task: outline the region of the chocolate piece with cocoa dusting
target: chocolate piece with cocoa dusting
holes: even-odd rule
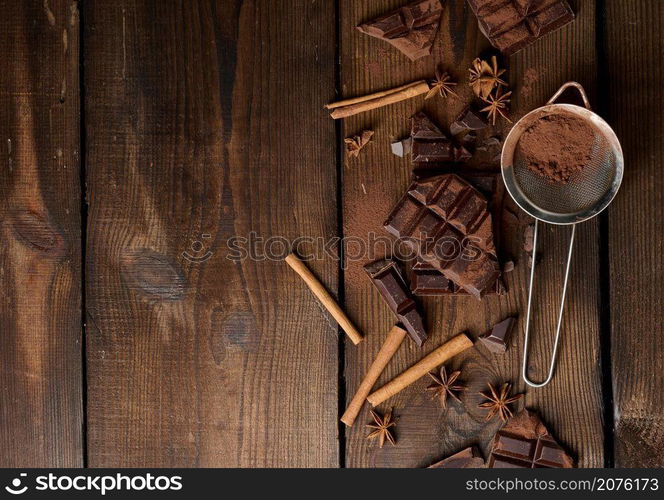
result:
[[[574,461],[556,441],[536,414],[530,410],[524,409],[509,420],[506,424],[493,438],[492,449],[487,466],[491,468],[574,468]]]
[[[465,180],[455,174],[446,174],[423,179],[415,180],[388,217],[385,227],[388,232],[402,239],[416,251],[421,259],[433,266],[451,280],[479,299],[490,290],[500,276],[494,241],[492,219],[486,199]]]
[[[501,237],[501,215],[503,211],[503,205],[505,198],[505,192],[500,173],[488,172],[469,172],[464,169],[451,170],[456,173],[470,184],[489,200],[489,210],[496,225],[494,229],[494,237],[496,245],[500,247]],[[413,265],[410,282],[413,294],[417,296],[468,295],[468,292],[446,277],[432,265],[421,259],[417,259]],[[502,294],[507,293],[503,278],[498,278],[495,283],[486,293],[487,295]]]
[[[469,5],[477,17],[480,29],[493,45],[503,53],[507,55],[515,53],[540,38],[574,20],[574,14],[566,0],[468,0]]]
[[[379,17],[369,22],[357,26],[358,30],[364,33],[388,42],[402,52],[412,61],[431,54],[432,45],[438,31],[442,12],[441,0],[418,0]]]

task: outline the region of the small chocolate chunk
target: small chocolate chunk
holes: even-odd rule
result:
[[[468,107],[457,117],[453,124],[454,125],[461,129],[470,130],[481,130],[487,127],[488,124],[481,115],[474,111],[469,107]]]
[[[420,347],[427,337],[422,317],[400,272],[395,262],[388,259],[383,259],[364,265],[365,270],[393,313],[394,313],[415,342]]]
[[[428,467],[429,468],[484,468],[485,464],[481,455],[477,448],[473,446],[462,450]]]
[[[440,0],[418,0],[356,27],[359,31],[389,43],[406,55],[412,61],[431,54],[432,45],[438,31],[442,12],[442,6]]]
[[[511,334],[511,331],[515,323],[515,317],[510,317],[494,325],[492,329],[480,336],[479,339],[491,352],[498,353],[502,353],[506,351],[508,347],[509,338]]]
[[[535,413],[528,409],[524,409],[509,420],[501,430],[497,432],[493,440],[491,453],[487,464],[488,468],[574,468],[574,461],[556,441]]]
[[[394,155],[401,157],[403,157],[411,153],[412,149],[412,139],[413,138],[409,137],[399,141],[391,143],[391,150]]]

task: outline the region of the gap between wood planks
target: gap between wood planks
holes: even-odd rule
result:
[[[88,467],[88,424],[87,419],[88,415],[87,350],[87,315],[86,292],[87,275],[86,271],[87,253],[87,230],[88,214],[87,193],[86,189],[87,181],[86,169],[87,139],[85,118],[86,114],[85,105],[86,88],[84,82],[84,63],[85,49],[84,40],[85,20],[85,6],[79,5],[79,72],[79,143],[80,152],[79,165],[80,187],[81,259],[81,349],[82,413],[82,461],[84,469]]]
[[[604,468],[614,467],[614,415],[613,384],[611,354],[611,314],[609,237],[609,212],[605,211],[599,215],[599,223],[600,309],[600,356],[601,364],[604,427]],[[598,111],[608,121],[609,108],[608,69],[605,42],[605,27],[606,17],[604,0],[596,0],[596,43],[598,72],[597,76],[599,84],[597,88],[598,104]]]
[[[345,468],[346,462],[346,426],[340,420],[346,406],[345,346],[345,336],[343,330],[338,326],[338,411],[337,420],[339,443],[339,468]],[[337,216],[337,231],[342,243],[344,234],[343,215],[343,171],[344,159],[343,126],[342,120],[335,120],[336,160],[336,194]],[[341,24],[340,1],[335,0],[335,42],[334,83],[336,99],[340,99],[342,95],[341,82]],[[344,261],[344,246],[341,242],[339,250],[338,275],[338,300],[344,310],[346,309],[345,298]]]

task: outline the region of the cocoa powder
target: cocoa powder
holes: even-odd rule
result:
[[[517,155],[524,159],[528,168],[554,182],[565,184],[569,182],[573,175],[580,171],[591,161],[595,132],[591,125],[585,121],[569,113],[557,113],[555,114],[544,114],[522,133],[517,146]]]

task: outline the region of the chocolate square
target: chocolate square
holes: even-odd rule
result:
[[[574,20],[574,14],[566,0],[466,0],[477,17],[480,29],[495,47],[507,55],[514,53],[547,34]]]

